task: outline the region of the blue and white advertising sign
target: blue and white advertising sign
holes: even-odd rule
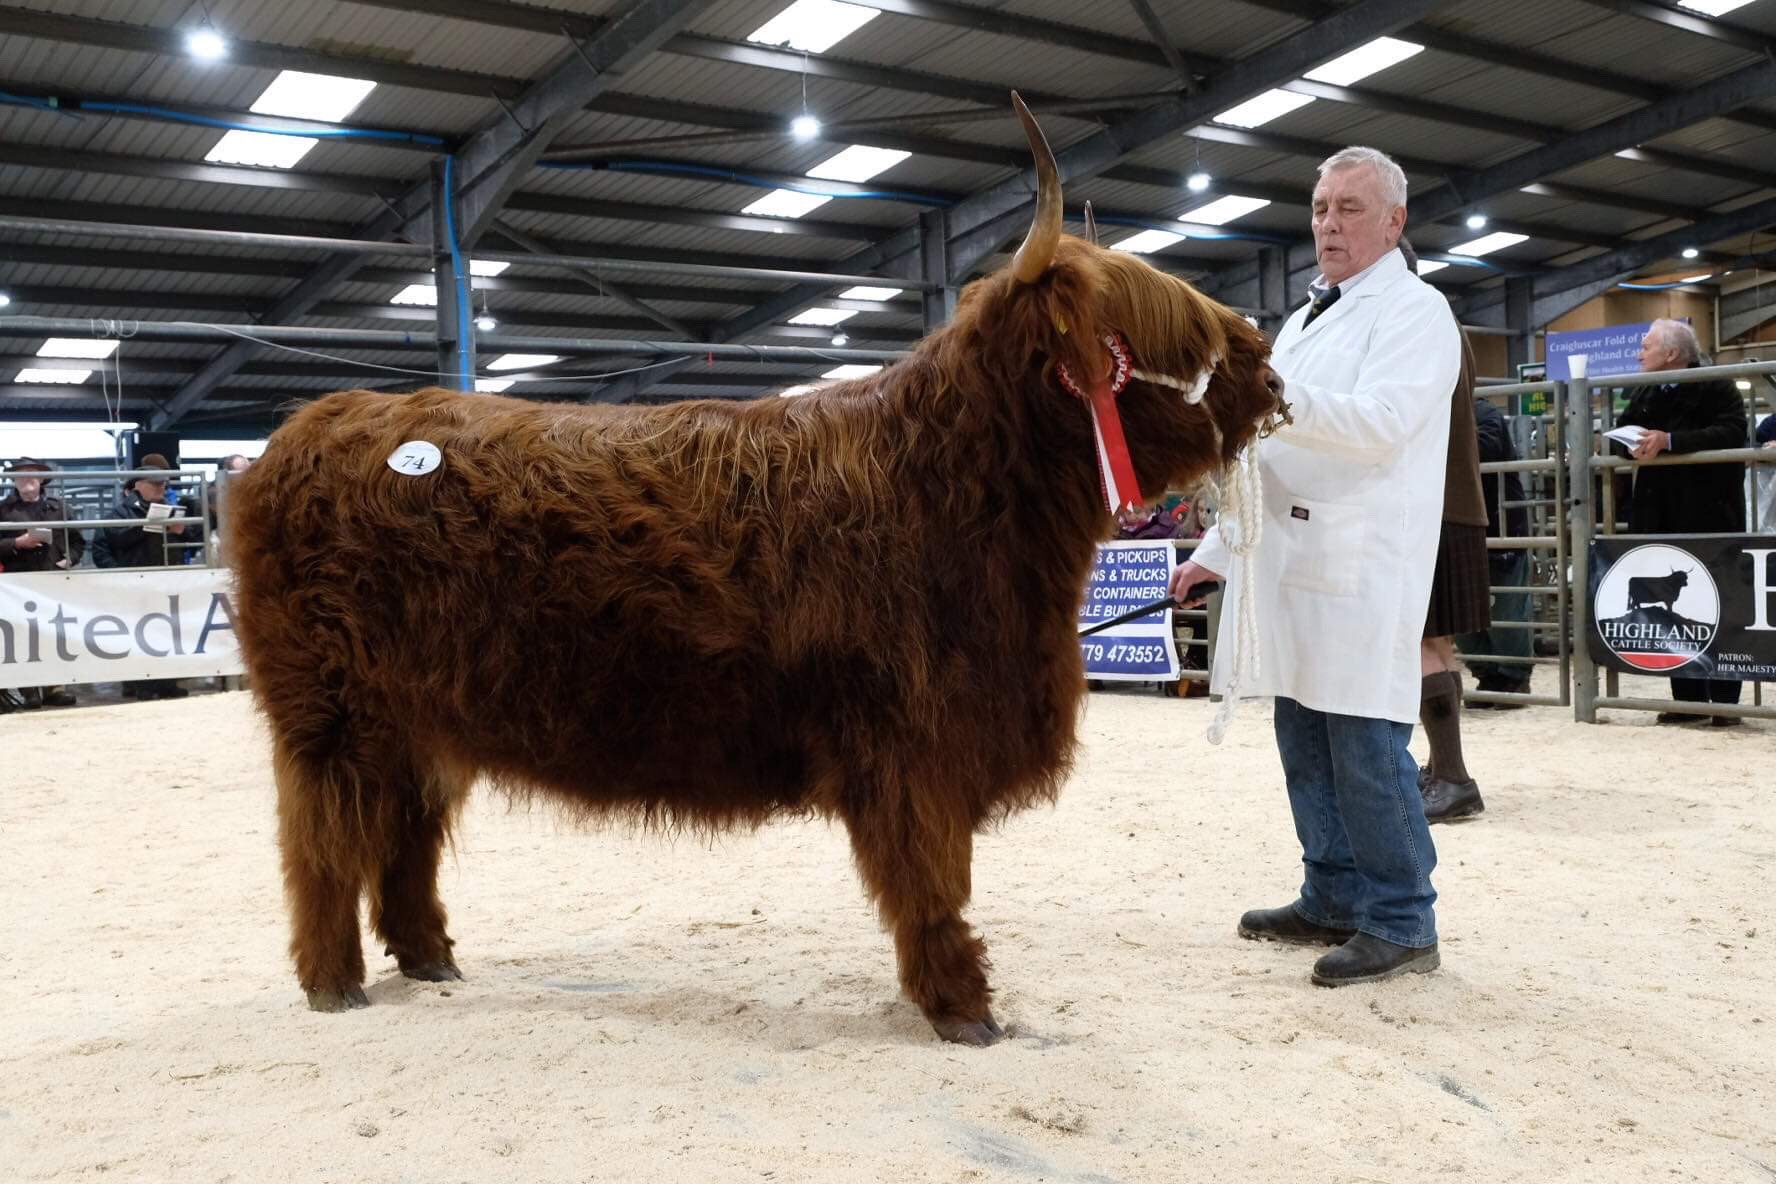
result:
[[[1168,540],[1101,543],[1078,618],[1079,628],[1089,627],[1165,597],[1176,560],[1174,548]],[[1088,678],[1098,681],[1176,681],[1179,676],[1179,661],[1174,641],[1171,610],[1164,608],[1079,640]]]
[[[1639,372],[1638,352],[1642,340],[1651,326],[1651,322],[1608,326],[1596,329],[1548,333],[1544,342],[1548,381],[1568,381],[1571,377],[1568,360],[1574,354],[1587,355],[1587,377],[1594,379]]]

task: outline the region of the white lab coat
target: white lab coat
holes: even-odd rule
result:
[[[1420,703],[1420,646],[1439,537],[1452,393],[1460,371],[1459,328],[1444,297],[1409,271],[1398,251],[1391,251],[1368,272],[1342,287],[1340,299],[1304,330],[1305,307],[1291,315],[1274,344],[1272,366],[1284,379],[1294,421],[1257,445],[1265,515],[1254,567],[1260,677],[1242,681],[1241,696],[1287,696],[1317,711],[1413,723]],[[1223,531],[1237,533],[1237,524],[1225,515],[1192,558],[1228,578],[1211,686],[1218,693],[1227,688],[1242,589]]]

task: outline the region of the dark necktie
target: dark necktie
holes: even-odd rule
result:
[[[1339,286],[1334,286],[1324,291],[1314,295],[1309,311],[1303,322],[1304,328],[1311,323],[1337,301],[1341,294]]]

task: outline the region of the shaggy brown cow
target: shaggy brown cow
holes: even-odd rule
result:
[[[1077,376],[1105,373],[1104,333],[1119,332],[1144,373],[1190,378],[1215,367],[1200,404],[1173,386],[1136,379],[1118,400],[1141,489],[1156,492],[1223,466],[1280,406],[1264,338],[1243,319],[1134,257],[1064,236],[1052,156],[1028,121],[1044,179],[1035,224],[1012,266],[967,288],[954,319],[885,371],[798,397],[638,408],[549,404],[447,392],[330,394],[295,413],[230,492],[241,645],[274,741],[281,847],[298,979],[317,1010],[366,1005],[357,901],[406,976],[434,981],[459,978],[435,881],[442,846],[477,774],[515,796],[550,795],[579,815],[714,832],[789,814],[843,819],[864,881],[896,943],[901,984],[944,1038],[985,1045],[1003,1034],[990,1013],[984,947],[959,914],[970,895],[972,834],[1015,809],[1053,800],[1070,763],[1084,682],[1074,623],[1097,540],[1109,534],[1087,405],[1055,379],[1058,361]],[[386,459],[413,439],[437,445],[442,467],[421,477],[392,472]]]

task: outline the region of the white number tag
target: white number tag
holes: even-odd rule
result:
[[[417,476],[427,474],[437,469],[441,464],[441,452],[437,446],[427,441],[410,441],[403,444],[388,457],[387,464],[393,470],[406,476]]]

